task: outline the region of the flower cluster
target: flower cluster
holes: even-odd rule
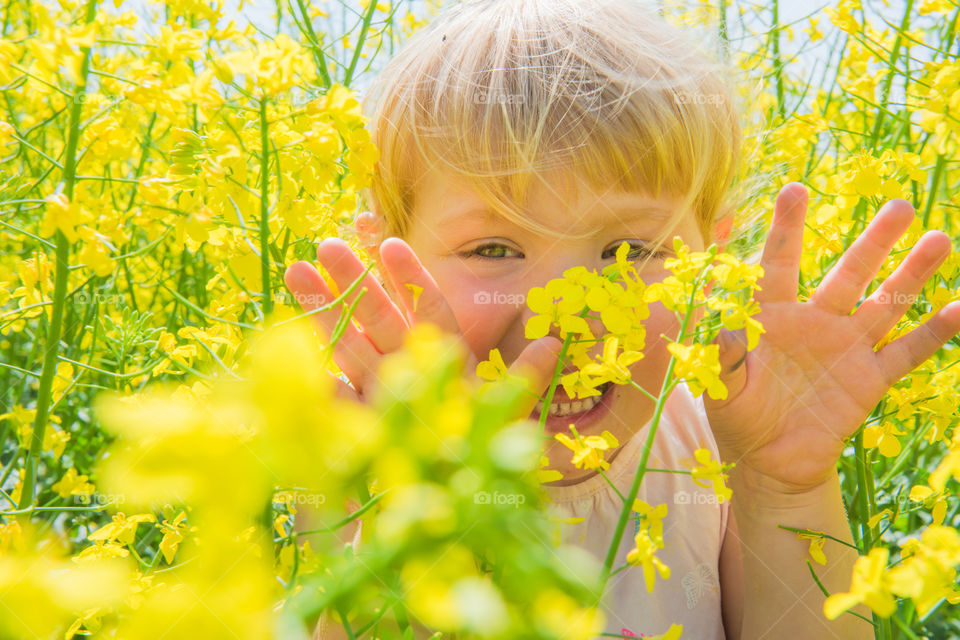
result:
[[[637,532],[634,537],[635,548],[628,552],[627,559],[628,564],[642,567],[648,593],[653,591],[657,572],[663,580],[670,579],[670,569],[655,554],[657,550],[664,548],[663,531],[663,520],[667,514],[667,505],[663,504],[653,507],[642,500],[636,499],[633,505],[633,511],[637,513],[638,523]]]

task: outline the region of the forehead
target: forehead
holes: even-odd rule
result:
[[[677,201],[672,198],[655,198],[643,192],[626,192],[614,187],[594,187],[579,177],[569,174],[554,174],[533,180],[525,202],[517,204],[517,210],[510,216],[500,215],[467,179],[448,172],[435,171],[423,175],[417,185],[413,215],[414,223],[421,222],[439,230],[489,226],[495,224],[522,226],[522,221],[566,235],[591,235],[603,229],[618,226],[642,227],[653,232],[668,224],[677,214]]]

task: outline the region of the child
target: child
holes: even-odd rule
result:
[[[531,312],[522,301],[525,293],[578,264],[598,270],[612,262],[619,243],[627,241],[645,283],[662,279],[674,234],[695,250],[723,241],[733,212],[727,199],[738,168],[740,133],[726,77],[684,34],[629,0],[488,0],[460,2],[415,34],[380,75],[369,97],[376,102],[371,125],[381,156],[369,200],[373,211],[358,219],[387,282],[366,277],[368,292],[354,312],[361,329],[349,327],[335,349],[335,360],[352,384],[342,389],[362,400],[374,383],[378,357],[398,348],[411,323],[430,321],[463,338],[477,362],[496,347],[515,370],[527,364],[543,389],[554,368],[560,345],[556,333],[532,342],[523,333]],[[782,188],[761,262],[760,321],[767,332],[749,354],[737,332],[719,338],[727,399],[694,398],[684,385],[673,390],[648,465],[680,470],[699,447],[736,466],[730,473],[733,502],[720,502],[684,474],[648,473],[638,496],[651,505],[668,504],[661,559],[670,569],[648,594],[642,569],[631,568],[611,577],[604,602],[609,634],[655,635],[682,623],[685,638],[873,637],[871,625],[848,615],[829,623],[822,614],[823,597],[805,565],[808,544],[777,525],[809,529],[850,540],[835,464],[845,443],[893,383],[921,363],[960,329],[958,305],[948,305],[921,327],[875,352],[873,348],[906,311],[906,301],[919,290],[951,250],[947,235],[929,231],[884,285],[851,313],[914,212],[902,199],[888,202],[805,303],[796,301],[807,194],[800,184]],[[599,404],[573,401],[559,387],[546,424],[550,436],[574,424],[583,436],[610,431],[619,442],[606,475],[625,493],[652,417],[653,402],[629,385],[606,388]],[[622,503],[601,476],[572,467],[570,451],[552,440],[545,453],[565,478],[547,488],[557,514],[585,519],[565,535],[603,559]],[[631,367],[634,382],[658,395],[670,357],[662,335],[677,335],[674,313],[654,304],[646,324],[645,357]],[[342,240],[328,238],[318,246],[318,258],[340,289],[359,277],[365,267]],[[848,590],[856,551],[828,541],[828,564],[817,573],[829,592]],[[313,265],[301,261],[288,268],[285,281],[301,301],[333,299]],[[628,528],[614,566],[621,565],[635,543]],[[339,313],[327,312],[315,316],[329,333]]]

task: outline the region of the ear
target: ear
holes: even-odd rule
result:
[[[732,230],[734,220],[732,212],[728,212],[725,216],[718,219],[713,226],[713,241],[717,244],[720,251],[724,250]]]
[[[733,224],[733,212],[731,211],[720,217],[713,223],[710,242],[717,244],[719,252],[723,252],[729,238]],[[713,280],[707,286],[705,292],[708,296],[713,286]]]

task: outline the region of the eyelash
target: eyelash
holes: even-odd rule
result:
[[[524,257],[522,253],[517,251],[506,245],[499,243],[484,243],[460,254],[464,257],[476,257],[487,260],[498,260],[510,257]],[[637,243],[630,243],[632,249],[628,254],[628,259],[633,260],[643,257],[650,256],[656,259],[664,258],[666,253],[661,250],[653,252],[644,245]],[[519,253],[519,256],[501,256],[497,257],[485,255],[481,253],[484,249],[501,248]],[[601,256],[604,259],[610,259],[615,257],[616,249],[619,245],[619,243],[615,246],[604,251]]]
[[[633,242],[629,243],[632,249],[628,252],[627,259],[632,260],[649,256],[655,259],[660,259],[666,257],[666,252],[662,250],[652,251],[643,244]],[[604,251],[601,257],[605,259],[615,258],[617,249],[623,241],[614,246]]]
[[[461,256],[468,257],[476,257],[488,260],[499,260],[509,256],[496,257],[484,255],[480,252],[485,249],[496,248],[503,248],[509,251],[513,251],[520,254],[518,257],[524,257],[522,253],[517,251],[506,245],[501,243],[484,243],[462,253]]]

